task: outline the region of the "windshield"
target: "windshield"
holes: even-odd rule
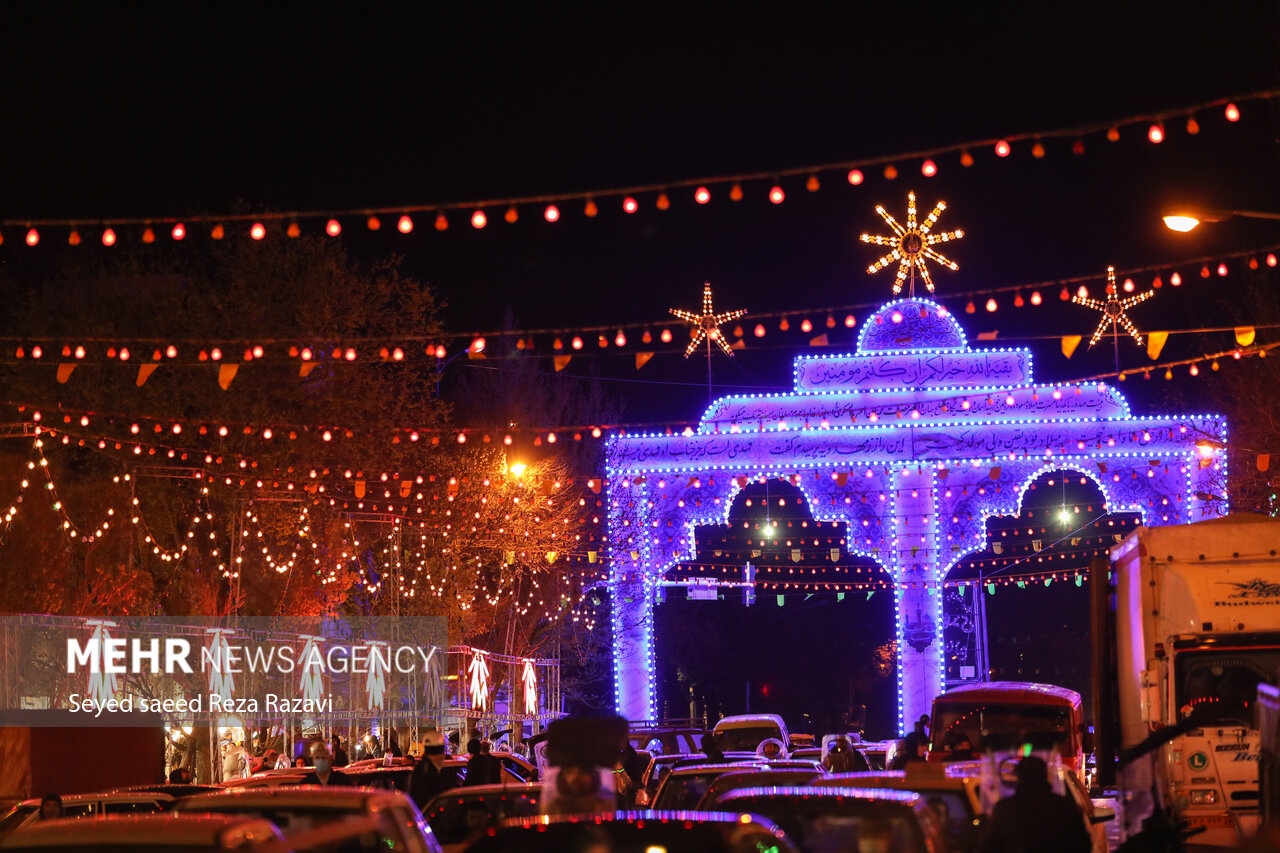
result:
[[[932,744],[935,749],[947,749],[964,737],[978,750],[1017,748],[1028,743],[1039,749],[1068,749],[1071,741],[1071,710],[1068,706],[972,701],[935,702]]]
[[[427,821],[440,844],[460,844],[472,836],[497,826],[503,819],[532,816],[538,813],[539,792],[535,790],[522,793],[469,797],[446,793],[437,797],[428,807]]]
[[[1208,719],[1236,721],[1247,726],[1252,725],[1253,707],[1259,682],[1276,685],[1277,671],[1280,666],[1280,648],[1207,650],[1183,652],[1176,656],[1176,699],[1180,718],[1187,719],[1193,712]]]
[[[861,849],[895,851],[899,853],[916,853],[923,850],[922,838],[918,830],[912,813],[903,809],[887,809],[883,803],[868,802],[838,805],[834,802],[762,797],[733,798],[731,804],[734,809],[763,815],[776,822],[799,848],[807,853],[834,853]]]
[[[759,726],[741,727],[722,729],[714,733],[714,741],[716,745],[722,752],[735,751],[743,751],[754,752],[760,743],[764,740],[770,738],[781,740],[781,733],[778,727],[773,725],[764,724]]]
[[[680,774],[669,777],[658,792],[652,808],[660,810],[672,810],[695,809],[706,794],[711,782],[726,771],[710,771],[705,773],[693,774]]]

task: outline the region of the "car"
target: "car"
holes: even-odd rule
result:
[[[359,817],[379,818],[384,834],[396,840],[392,848],[425,853],[438,848],[429,828],[418,809],[407,795],[396,791],[386,791],[349,787],[300,785],[296,786],[220,792],[187,798],[174,807],[177,814],[205,813],[263,818],[275,823],[287,837],[327,824]]]
[[[216,792],[222,790],[222,786],[214,785],[183,783],[165,783],[165,784],[133,786],[114,790],[110,793],[135,794],[143,794],[156,793],[165,794],[177,800],[198,794]]]
[[[463,849],[471,834],[482,828],[488,829],[509,818],[537,815],[541,794],[540,786],[529,784],[516,785],[488,785],[458,788],[440,793],[427,803],[423,813],[435,836],[446,852]],[[469,820],[476,821],[480,811],[484,812],[483,822],[468,824]]]
[[[805,785],[820,777],[820,773],[804,770],[774,770],[766,768],[737,770],[720,775],[711,782],[703,798],[698,805],[699,810],[715,810],[715,805],[723,794],[729,791],[747,788],[766,786]]]
[[[22,830],[0,838],[0,850],[57,850],[66,853],[128,853],[132,851],[182,851],[192,853],[253,849],[270,850],[272,845],[281,843],[283,836],[270,821],[229,816],[152,814],[129,816],[114,816],[91,820],[71,818],[38,822]]]
[[[1049,766],[1049,781],[1053,792],[1070,796],[1080,811],[1090,834],[1092,853],[1106,853],[1109,848],[1105,823],[1115,819],[1116,813],[1113,808],[1095,805],[1074,769],[1055,760],[1055,756],[1046,752],[1041,752]],[[946,764],[947,776],[962,776],[977,780],[978,787],[979,807],[984,815],[989,815],[998,800],[1013,793],[1016,787],[1016,757],[1007,757],[999,761],[989,756],[984,760]],[[993,769],[998,763],[999,771]]]
[[[871,771],[831,774],[811,783],[820,787],[848,787],[912,791],[921,795],[935,811],[942,823],[951,849],[967,852],[976,848],[983,817],[978,780],[972,776],[945,774],[940,766],[914,761],[906,770],[890,771]]]
[[[792,758],[786,759],[775,759],[762,762],[766,767],[771,769],[784,770],[811,770],[818,773],[826,772],[820,760],[804,759],[799,760]]]
[[[816,738],[813,734],[797,733],[790,734],[790,741],[788,745],[789,750],[793,751],[797,749],[805,748],[814,746],[816,742]]]
[[[791,750],[790,754],[790,758],[795,759],[799,759],[821,761],[823,757],[823,751],[822,747],[807,747]]]
[[[620,811],[593,814],[510,819],[466,848],[467,853],[561,853],[565,851],[602,849],[621,851],[661,850],[676,853],[695,851],[710,853],[760,853],[766,851],[797,853],[797,849],[773,821],[752,815],[696,812]]]
[[[350,781],[350,786],[374,788],[385,790],[395,790],[407,792],[412,771],[412,767],[394,766],[387,767],[373,766],[354,770],[342,770]]]
[[[676,753],[674,754],[655,754],[643,772],[636,798],[636,805],[641,806],[647,805],[650,800],[655,793],[664,775],[680,762],[695,758],[702,762],[706,762],[706,756],[702,754],[690,755]]]
[[[168,810],[176,802],[173,797],[165,794],[142,792],[138,793],[103,793],[62,796],[63,819],[72,819],[113,815],[131,815],[154,814]],[[41,799],[28,799],[13,806],[0,820],[0,836],[38,821]]]
[[[507,751],[497,751],[490,753],[502,763],[505,769],[528,782],[538,781],[539,777],[538,770],[535,764],[523,756]]]
[[[676,767],[666,774],[647,807],[664,811],[686,810],[696,808],[713,780],[724,773],[752,768],[760,768],[760,764],[734,763],[704,763],[690,766]]]
[[[676,760],[671,766],[675,768],[685,767],[700,764],[734,762],[740,761],[751,762],[760,762],[764,760],[751,751],[730,751],[723,754],[723,761],[712,759],[703,753],[699,753],[685,756],[675,756]]]
[[[812,786],[814,785],[747,788],[726,792],[715,806],[722,811],[763,815],[776,823],[804,853],[835,850],[883,849],[903,853],[930,853],[946,849],[942,829],[934,813],[919,794],[902,791]],[[881,842],[877,845],[867,844],[873,838]]]
[[[889,757],[888,754],[897,741],[869,742],[863,741],[851,743],[853,747],[865,760],[870,770],[886,770]]]
[[[219,784],[222,790],[233,790],[294,785],[300,784],[303,779],[313,768],[290,768],[286,770],[273,770],[260,772],[247,777],[229,780]]]
[[[362,817],[327,823],[287,837],[280,853],[352,853],[383,853],[400,849],[401,839],[398,833],[388,830],[387,826],[376,817]],[[253,853],[277,853],[274,849],[264,845],[264,849],[254,848]],[[437,844],[429,847],[434,851],[441,850]]]
[[[716,722],[712,732],[714,741],[722,752],[733,750],[748,750],[754,752],[762,742],[768,739],[777,739],[781,744],[785,755],[790,738],[785,722],[778,714],[745,714],[725,717]]]
[[[702,738],[712,733],[705,729],[688,726],[640,726],[629,729],[628,740],[636,750],[647,750],[655,754],[667,754],[678,753],[689,754],[702,752]]]

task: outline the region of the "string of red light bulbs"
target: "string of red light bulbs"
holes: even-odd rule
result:
[[[96,237],[103,246],[114,247],[122,237],[118,228],[142,227],[139,238],[143,244],[155,244],[164,230],[172,241],[182,241],[192,234],[192,226],[208,226],[208,238],[217,241],[228,237],[230,224],[247,225],[242,233],[259,242],[282,225],[285,237],[300,237],[304,221],[323,222],[323,233],[336,238],[344,232],[344,221],[362,218],[368,231],[381,231],[384,217],[394,218],[394,228],[402,234],[411,234],[417,226],[412,214],[434,213],[433,227],[437,232],[450,229],[449,213],[466,216],[472,228],[480,231],[490,225],[491,213],[503,208],[501,219],[510,225],[520,220],[522,207],[539,206],[542,220],[555,224],[566,214],[566,202],[582,202],[582,216],[594,219],[602,210],[597,200],[613,199],[625,214],[636,214],[641,208],[641,198],[652,196],[653,207],[663,212],[672,206],[672,190],[687,189],[696,205],[708,205],[715,195],[712,188],[728,187],[727,198],[736,203],[746,198],[743,183],[769,181],[767,197],[775,206],[786,201],[785,179],[805,176],[804,189],[815,193],[822,185],[822,177],[838,172],[851,187],[862,185],[877,167],[887,182],[899,177],[898,163],[918,162],[920,174],[928,179],[938,175],[942,158],[954,155],[965,169],[976,164],[975,151],[991,151],[997,159],[1009,158],[1019,144],[1030,143],[1029,152],[1036,160],[1047,156],[1047,140],[1071,139],[1071,154],[1084,155],[1086,136],[1102,133],[1110,143],[1120,140],[1122,127],[1145,126],[1145,136],[1152,145],[1165,142],[1175,121],[1183,120],[1187,136],[1200,134],[1199,114],[1221,109],[1224,121],[1235,124],[1242,117],[1238,104],[1280,98],[1280,89],[1239,94],[1185,107],[1109,121],[1047,131],[1013,134],[910,152],[831,163],[731,175],[719,175],[589,191],[432,204],[284,212],[106,218],[9,218],[0,220],[0,228],[24,228],[23,244],[33,248],[42,242],[41,228],[68,228],[67,243],[75,247],[87,241],[79,229],[90,226],[102,229]],[[0,246],[6,242],[0,229]]]

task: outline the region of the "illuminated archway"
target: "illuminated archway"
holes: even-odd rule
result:
[[[944,685],[941,585],[950,568],[968,552],[984,547],[987,517],[1015,514],[1023,489],[1047,466],[1096,470],[1111,508],[1141,512],[1147,525],[1185,523],[1226,513],[1224,501],[1203,501],[1198,493],[1218,493],[1226,462],[1214,449],[1200,457],[1194,442],[1202,437],[1225,442],[1226,423],[1216,415],[1133,417],[1121,392],[1105,384],[1034,383],[1030,350],[1017,348],[972,349],[955,317],[930,299],[906,299],[888,303],[866,320],[854,354],[796,356],[792,393],[721,397],[707,409],[696,432],[686,435],[632,435],[613,438],[608,446],[610,579],[617,711],[630,719],[652,719],[656,706],[653,675],[653,602],[667,568],[693,557],[695,527],[725,519],[735,491],[757,477],[785,478],[804,490],[816,519],[845,522],[850,532],[847,550],[880,561],[894,578],[897,619],[899,718],[903,725],[925,712]]]

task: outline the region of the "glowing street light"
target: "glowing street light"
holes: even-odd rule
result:
[[[527,464],[522,462],[517,462],[510,465],[509,470],[513,477],[520,478],[527,469]]]
[[[1274,220],[1280,220],[1280,213],[1261,211],[1203,209],[1184,209],[1180,208],[1172,211],[1162,217],[1164,224],[1171,230],[1184,233],[1192,230],[1204,222],[1221,222],[1235,217]]]

